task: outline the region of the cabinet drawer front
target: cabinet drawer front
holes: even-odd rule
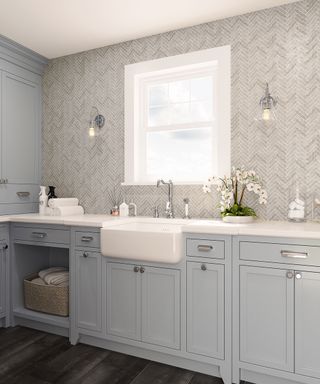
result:
[[[209,240],[203,239],[187,239],[187,256],[196,257],[200,257],[220,259],[225,259],[225,248],[224,241]]]
[[[76,247],[81,247],[100,248],[100,233],[81,231],[77,231],[76,234]]]
[[[37,227],[15,227],[14,232],[14,239],[17,240],[30,242],[49,243],[69,244],[69,231],[61,229],[52,229]]]
[[[38,202],[39,186],[35,185],[29,185],[7,184],[0,184],[0,203],[10,203],[14,204],[21,203],[29,203]]]
[[[320,266],[320,247],[314,246],[295,245],[282,243],[268,243],[246,242],[242,241],[240,244],[240,259],[245,260],[250,260],[264,262],[271,262],[289,264]]]

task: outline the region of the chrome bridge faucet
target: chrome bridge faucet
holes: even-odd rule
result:
[[[158,188],[161,184],[164,185],[168,185],[168,200],[166,204],[166,210],[165,208],[166,217],[169,218],[174,218],[173,199],[173,184],[172,180],[170,180],[167,182],[161,179],[162,180],[158,180],[156,185],[157,185]]]

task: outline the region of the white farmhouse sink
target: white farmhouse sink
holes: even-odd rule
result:
[[[145,219],[123,219],[116,222],[106,222],[101,230],[101,249],[102,255],[110,257],[155,262],[175,264],[182,260],[182,235],[181,228],[185,221],[172,219]]]

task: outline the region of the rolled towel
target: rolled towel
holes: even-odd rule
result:
[[[42,279],[38,277],[38,278],[33,279],[31,282],[35,284],[42,285],[46,285],[46,283]]]
[[[61,286],[65,286],[69,285],[69,272],[65,272],[54,272],[49,274],[45,276],[44,280],[46,284],[50,285]]]
[[[52,208],[70,206],[78,206],[79,204],[79,200],[76,198],[51,198],[53,199],[49,199],[48,204],[49,207]]]
[[[81,206],[63,206],[61,207],[57,207],[53,209],[53,216],[66,216],[83,215],[84,213],[84,208]]]
[[[44,281],[46,276],[52,273],[59,272],[65,272],[68,270],[64,267],[53,267],[43,270],[41,270],[38,274],[40,278]]]

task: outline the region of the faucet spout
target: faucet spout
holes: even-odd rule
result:
[[[174,218],[173,201],[173,184],[172,180],[170,180],[167,182],[166,183],[163,179],[159,179],[158,181],[157,179],[157,187],[160,187],[161,183],[163,185],[168,185],[168,200],[166,204],[166,208],[165,210],[167,219],[168,218]]]

